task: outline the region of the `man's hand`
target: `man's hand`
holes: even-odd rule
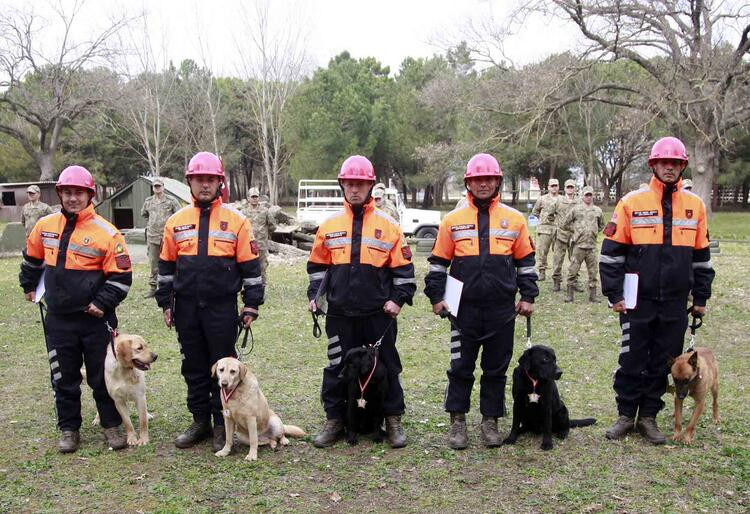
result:
[[[399,315],[401,308],[398,304],[390,300],[389,300],[384,304],[383,309],[384,313],[394,318],[395,318]]]
[[[99,318],[103,317],[104,313],[104,312],[97,307],[92,303],[91,303],[86,307],[85,312],[88,314],[95,317]]]
[[[310,300],[309,304],[309,308],[310,312],[314,313],[317,312],[317,305],[315,301],[316,300]]]
[[[534,304],[532,303],[521,300],[516,305],[515,309],[518,314],[524,316],[528,317],[532,315],[534,308]]]
[[[33,303],[35,294],[32,290],[32,292],[29,292],[25,293],[25,300]]]
[[[626,310],[625,301],[623,300],[620,301],[615,303],[611,307],[614,312],[622,313],[626,313],[627,308]]]
[[[704,306],[699,306],[693,305],[692,313],[694,317],[703,317],[706,313],[706,307]]]
[[[172,310],[168,308],[169,309],[165,309],[163,313],[165,326],[168,328],[172,328],[173,324]]]
[[[249,328],[258,315],[258,310],[250,307],[244,307],[241,314],[243,321],[243,326],[245,329]]]
[[[445,311],[449,311],[449,307],[445,301],[441,301],[431,306],[432,310],[435,315],[439,315],[441,312]]]

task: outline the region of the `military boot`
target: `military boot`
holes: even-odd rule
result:
[[[538,275],[538,281],[544,281],[546,278],[544,269],[540,269]]]
[[[570,303],[574,301],[574,286],[570,285],[568,286],[567,287],[567,292],[566,297],[564,301],[567,303]]]
[[[601,303],[601,301],[598,297],[597,293],[597,289],[596,287],[593,287],[589,288],[589,302],[594,303]]]
[[[486,447],[497,447],[501,446],[503,440],[498,432],[497,419],[496,417],[483,416],[482,421],[480,426],[482,443],[483,442]]]
[[[184,432],[177,436],[174,442],[175,446],[182,449],[189,448],[195,445],[208,437],[211,431],[211,425],[209,421],[201,422],[194,421]]]
[[[332,446],[337,441],[340,439],[344,432],[344,425],[342,419],[327,419],[323,428],[316,436],[313,442],[314,446],[318,448],[323,448]]]
[[[407,446],[407,440],[401,424],[401,416],[387,416],[385,419],[385,423],[388,441],[389,445],[393,448],[401,448]]]
[[[620,439],[633,430],[635,423],[634,418],[623,415],[620,415],[616,421],[605,433],[605,437],[608,439]]]
[[[655,445],[660,445],[666,443],[666,438],[660,431],[656,423],[655,417],[639,417],[636,426],[639,432],[650,442]]]
[[[71,453],[75,452],[79,448],[80,442],[80,436],[79,431],[67,431],[62,431],[58,444],[58,449],[60,453]]]
[[[103,430],[106,442],[108,446],[114,450],[120,450],[125,448],[128,446],[126,437],[123,433],[119,424],[118,426],[114,427],[107,428]]]
[[[217,425],[213,427],[212,448],[214,452],[218,452],[223,448],[226,442],[226,433],[224,425]]]
[[[561,291],[561,280],[553,277],[553,292],[557,292]]]
[[[466,421],[464,413],[450,413],[451,425],[449,435],[449,447],[455,450],[465,449],[468,444],[468,439]]]

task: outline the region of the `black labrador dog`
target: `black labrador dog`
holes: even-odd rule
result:
[[[385,433],[382,429],[384,418],[384,402],[388,384],[387,370],[378,357],[378,349],[372,346],[351,348],[344,356],[342,370],[339,377],[345,380],[347,391],[347,442],[351,445],[357,444],[357,434],[373,434],[373,441],[379,443],[383,441]]]
[[[513,400],[513,418],[511,431],[503,443],[514,444],[520,434],[527,432],[539,433],[543,435],[541,450],[553,449],[552,432],[560,439],[566,439],[570,428],[593,425],[597,420],[593,418],[579,419],[570,419],[568,411],[559,394],[555,381],[561,377],[562,373],[556,362],[556,357],[553,349],[542,345],[536,345],[524,351],[519,360],[519,365],[514,369],[512,390]]]

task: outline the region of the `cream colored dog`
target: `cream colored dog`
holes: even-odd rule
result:
[[[302,429],[293,425],[284,425],[279,416],[270,409],[267,401],[259,386],[257,379],[244,363],[235,358],[227,357],[219,360],[212,366],[212,376],[216,376],[221,390],[222,404],[226,435],[225,446],[214,455],[224,457],[231,453],[235,431],[240,442],[249,445],[250,449],[244,460],[257,460],[258,445],[269,444],[274,450],[278,444],[286,445],[290,442],[285,436],[302,437],[306,435]]]

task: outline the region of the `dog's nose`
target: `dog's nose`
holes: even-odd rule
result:
[[[679,399],[685,399],[687,397],[687,393],[685,393],[680,392],[676,394]]]
[[[560,368],[556,368],[555,375],[555,380],[559,380],[560,379],[562,375],[562,371]]]
[[[156,353],[152,353],[152,362],[155,362],[157,360],[158,356]]]

